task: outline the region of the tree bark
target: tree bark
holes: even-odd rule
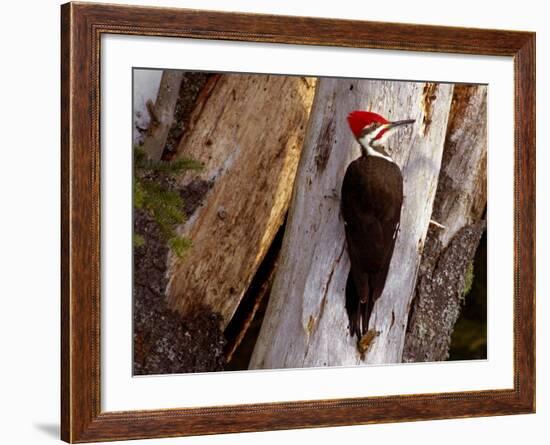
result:
[[[177,156],[195,159],[205,164],[201,173],[185,173],[179,181],[184,194],[184,201],[195,192],[200,192],[202,205],[197,208],[179,232],[192,241],[192,246],[181,260],[171,255],[167,293],[169,305],[186,314],[203,305],[223,316],[222,329],[227,326],[283,220],[287,211],[315,88],[315,79],[301,77],[257,75],[221,75],[210,80],[199,99],[179,148]]]
[[[457,85],[455,88],[438,185],[432,217],[445,228],[431,227],[428,233],[407,332],[403,361],[410,362],[444,360],[448,358],[451,336],[464,300],[464,286],[467,269],[471,265],[481,236],[485,228],[483,217],[487,199],[486,170],[487,148],[486,85]]]
[[[154,106],[149,106],[149,111],[151,115],[149,128],[142,147],[147,157],[152,160],[160,160],[162,156],[169,132],[173,122],[175,109],[179,94],[180,87],[184,72],[179,70],[163,70],[158,93]]]
[[[323,78],[319,81],[296,181],[279,264],[264,321],[251,361],[250,368],[274,368],[353,365],[364,363],[390,363],[401,362],[410,302],[414,293],[417,271],[431,215],[441,161],[453,88],[450,84],[331,79]],[[345,307],[345,288],[349,267],[343,224],[339,210],[339,200],[330,196],[339,194],[345,170],[350,162],[359,156],[359,147],[347,125],[346,115],[354,109],[373,110],[392,120],[416,118],[414,126],[401,131],[390,139],[389,152],[402,170],[404,179],[404,201],[401,217],[401,224],[384,292],[374,306],[369,327],[379,333],[365,354],[359,353],[355,339],[350,338]]]

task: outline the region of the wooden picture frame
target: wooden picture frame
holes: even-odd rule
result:
[[[535,33],[524,32],[278,16],[83,3],[69,3],[62,6],[61,142],[62,146],[61,168],[62,230],[61,259],[61,324],[62,332],[61,353],[61,437],[68,442],[86,442],[329,426],[530,413],[535,411]],[[514,389],[324,400],[125,412],[102,412],[100,401],[100,138],[100,39],[103,34],[158,36],[346,47],[506,56],[513,56],[515,76],[514,283]]]

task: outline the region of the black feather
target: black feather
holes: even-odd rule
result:
[[[359,338],[367,332],[370,315],[375,302],[383,291],[395,243],[396,235],[399,224],[403,195],[403,187],[401,171],[396,164],[380,157],[370,156],[363,156],[348,165],[343,181],[341,196],[341,208],[345,226],[347,247],[351,266],[346,288],[346,307],[350,321],[350,334]]]

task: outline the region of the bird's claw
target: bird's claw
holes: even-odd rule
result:
[[[358,339],[357,346],[358,350],[361,355],[361,359],[364,359],[364,356],[380,333],[380,332],[373,329],[370,329],[363,335]]]

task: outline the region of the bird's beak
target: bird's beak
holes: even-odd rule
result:
[[[388,129],[390,129],[403,125],[411,124],[415,122],[415,120],[413,119],[406,119],[408,120],[403,120],[391,122],[386,125],[388,125]]]

